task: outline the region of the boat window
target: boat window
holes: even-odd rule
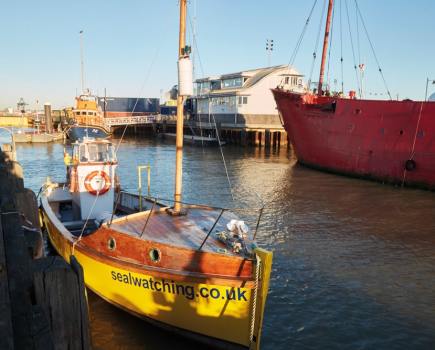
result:
[[[88,158],[86,153],[86,149],[85,145],[80,145],[79,156],[80,162],[84,162],[88,161]]]
[[[73,148],[73,160],[76,160],[76,162],[79,158],[79,149],[78,145],[74,145]]]
[[[93,113],[91,112],[87,112],[88,115],[93,115]]]
[[[104,162],[109,161],[108,146],[109,145],[101,143],[97,143],[95,144],[89,144],[88,147],[89,156],[89,160],[93,162]]]
[[[108,150],[109,155],[109,159],[112,161],[116,161],[116,156],[115,149],[113,145],[109,145]]]

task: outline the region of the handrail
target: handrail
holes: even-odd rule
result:
[[[137,166],[138,174],[138,185],[139,205],[139,211],[142,211],[142,170],[146,169],[147,171],[147,181],[148,197],[150,197],[150,175],[151,167],[152,166],[148,165]]]
[[[215,207],[207,205],[200,204],[196,204],[180,201],[179,203],[192,208],[201,208],[213,210],[219,210],[221,211],[219,215],[203,241],[198,249],[201,250],[207,240],[225,211],[248,211],[252,212],[254,211],[259,212],[258,217],[256,221],[256,226],[253,235],[253,240],[255,240],[257,235],[258,230],[263,213],[266,208],[264,205],[260,208],[229,208]],[[173,199],[161,198],[148,195],[145,198],[153,201],[153,203],[146,221],[141,233],[140,237],[142,237],[148,224],[148,223],[156,205],[160,205],[165,206],[161,201],[170,202],[177,202]],[[141,202],[143,197],[139,197]]]
[[[199,204],[182,201],[177,201],[173,199],[154,197],[156,196],[150,196],[150,195],[146,198],[152,199],[156,199],[157,201],[176,202],[185,205],[193,206],[202,208],[217,209],[224,209],[227,211],[259,211],[265,208],[266,207],[256,208],[225,208],[208,205],[203,204]]]

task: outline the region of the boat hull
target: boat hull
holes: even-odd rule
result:
[[[312,167],[342,174],[396,184],[403,184],[435,190],[435,140],[433,136],[435,129],[435,102],[395,101],[375,101],[337,98],[298,94],[273,88],[273,93],[286,130],[299,162]]]
[[[103,236],[104,243],[108,237],[115,237],[121,246],[121,234],[116,234],[107,229],[99,229],[76,244],[73,252],[73,243],[76,239],[71,235],[54,215],[45,196],[41,199],[44,223],[51,243],[57,252],[68,262],[72,253],[83,267],[85,283],[94,292],[109,302],[133,314],[171,328],[203,342],[228,348],[249,347],[257,348],[259,344],[263,312],[267,293],[271,262],[271,253],[258,249],[257,254],[265,263],[266,270],[261,271],[262,280],[233,278],[229,276],[215,279],[197,274],[193,275],[172,269],[163,269],[130,262],[90,248],[98,235]],[[251,333],[252,329],[255,341],[251,345]],[[253,314],[253,307],[257,303],[257,312]],[[160,246],[161,252],[166,251]],[[126,246],[132,245],[125,242]],[[175,255],[172,260],[177,259]]]
[[[73,125],[66,130],[66,134],[68,138],[71,142],[79,141],[84,139],[84,137],[89,137],[97,139],[106,139],[110,137],[110,132],[104,128],[99,126],[91,126]]]

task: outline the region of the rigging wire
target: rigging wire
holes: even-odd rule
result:
[[[212,115],[215,127],[216,137],[217,138],[220,151],[223,161],[227,179],[229,186],[232,199],[234,202],[234,197],[232,184],[230,180],[227,166],[219,135],[219,133],[214,115]],[[196,34],[194,30],[191,31],[193,32],[192,39],[193,44],[198,60],[202,76],[205,76],[203,66],[197,41]],[[192,29],[193,27],[192,19],[190,15],[188,11],[187,18]],[[210,104],[211,100],[209,95],[208,99],[209,109],[209,117],[210,115]],[[202,137],[202,129],[201,116],[199,122],[201,133]]]
[[[357,8],[355,5],[356,28],[356,33],[357,47],[358,59],[358,63],[361,64],[361,57],[360,42],[359,25],[359,21],[357,12]]]
[[[355,51],[353,41],[351,26],[350,21],[349,13],[348,8],[348,4],[347,0],[345,0],[346,12],[347,16],[349,33],[352,51],[353,58],[354,64],[354,68],[356,77],[357,87],[359,92],[360,98],[361,96],[361,91],[359,77],[357,69],[356,59],[355,55]]]
[[[80,242],[82,238],[88,223],[90,218],[92,214],[98,199],[100,194],[101,189],[99,190],[98,190],[92,205],[88,215],[83,226],[79,236],[78,236],[77,240],[74,241],[72,245],[72,251],[71,255],[73,255],[74,257],[75,247],[79,242]],[[101,172],[103,172],[102,169]]]
[[[287,65],[289,69],[290,68],[293,67],[294,62],[298,53],[305,34],[309,24],[312,15],[318,0],[314,0],[313,6],[312,6],[308,16],[305,22],[305,24],[300,34],[295,47],[293,51],[289,61]],[[282,84],[284,80],[283,76],[279,85],[283,85]]]
[[[142,84],[139,91],[139,95],[143,90],[148,79],[151,73],[151,71],[153,67],[159,53],[160,49],[157,49],[149,67],[148,71]],[[127,123],[124,128],[120,139],[116,146],[115,151],[115,155],[116,157],[117,153],[126,131],[129,124]],[[139,100],[138,96],[132,110],[133,114],[137,106]]]
[[[330,36],[330,40],[328,54],[327,73],[327,80],[326,78],[327,85],[329,88],[329,90],[331,90],[330,77],[330,65],[331,59],[330,61],[332,47],[334,30],[334,22],[335,6],[333,7],[332,16],[332,22]]]
[[[355,5],[360,18],[366,35],[368,40],[378,68],[378,70],[382,78],[384,85],[385,88],[390,99],[392,101],[392,97],[390,92],[385,78],[382,70],[379,63],[374,47],[366,27],[364,19],[358,5],[357,0],[353,0],[355,1]]]
[[[90,217],[92,214],[97,201],[99,196],[99,191],[98,191],[89,213],[85,221],[85,223],[79,236],[77,240],[73,243],[72,250],[72,255],[74,255],[74,253],[75,245],[81,240],[88,222]],[[148,71],[146,76],[140,89],[140,93],[142,91],[144,87],[146,82],[148,79],[151,72],[151,70],[157,57],[159,52],[159,49],[158,49],[151,63]],[[115,149],[115,157],[117,156],[117,152],[125,134],[127,128],[129,124],[126,124],[120,139]],[[133,114],[137,106],[139,100],[138,96],[132,110]]]
[[[356,36],[357,46],[358,64],[360,80],[360,98],[364,98],[364,93],[363,88],[364,88],[363,84],[364,76],[364,65],[361,59],[360,35],[359,25],[359,22],[356,5],[355,7],[355,11],[356,27]]]
[[[328,0],[324,0],[321,16],[321,20],[319,22],[318,34],[317,35],[315,46],[313,54],[313,58],[310,70],[309,81],[308,86],[309,88],[311,84],[314,67],[317,56],[317,52],[319,44],[321,31],[322,27],[322,20],[324,16],[326,5],[326,1]]]
[[[217,138],[220,151],[224,165],[225,170],[226,174],[227,180],[229,184],[231,196],[233,201],[235,201],[232,184],[230,179],[227,166],[222,147],[219,136],[219,133],[217,129],[217,126],[214,114],[211,114],[216,130],[216,136]]]
[[[340,0],[340,46],[341,56],[340,60],[341,70],[341,89],[342,95],[344,92],[344,78],[343,59],[343,38],[342,19],[342,0]]]
[[[196,37],[195,22],[196,24],[196,1],[194,4],[195,8],[194,9],[194,18],[192,19],[189,12],[187,13],[188,21],[189,22],[192,34],[192,40],[193,48],[192,53],[193,53],[192,57],[192,61],[194,78],[195,80],[195,61],[194,59],[195,55],[199,57],[198,58],[200,65],[202,76],[204,76],[204,72],[201,59],[200,59],[198,47]],[[202,139],[204,133],[202,127],[202,121],[200,116],[198,119],[200,132],[201,140],[201,145],[204,152],[204,144],[203,137]]]

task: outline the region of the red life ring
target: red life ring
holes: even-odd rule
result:
[[[102,171],[93,171],[87,175],[84,182],[85,188],[89,193],[93,195],[97,195],[97,194],[101,195],[105,193],[110,189],[111,185],[111,183],[110,178],[106,172]],[[104,181],[104,186],[95,188],[92,181],[96,177],[101,177],[100,181]],[[99,182],[97,182],[97,187],[99,184]]]

